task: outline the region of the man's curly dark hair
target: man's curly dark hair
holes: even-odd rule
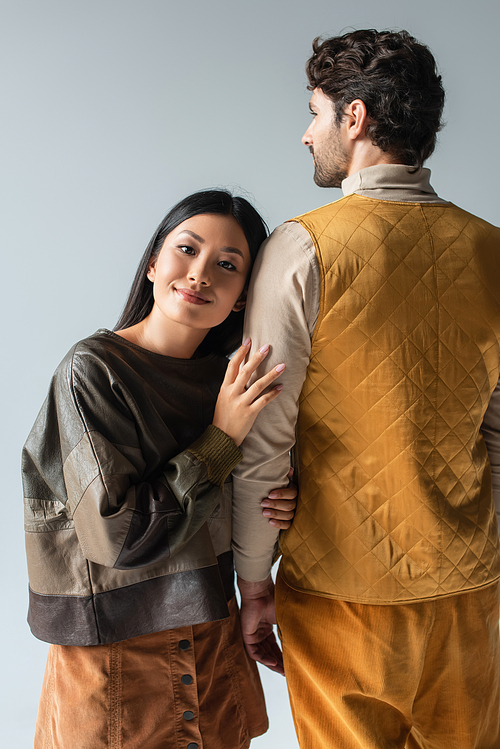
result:
[[[357,98],[364,102],[369,120],[366,132],[372,143],[404,164],[420,167],[434,150],[438,131],[443,127],[441,120],[445,95],[434,57],[428,48],[419,42],[406,31],[395,32],[370,30],[356,31],[322,41],[318,36],[313,43],[313,53],[306,66],[310,90],[318,88],[333,101],[338,123],[342,120],[345,107]]]

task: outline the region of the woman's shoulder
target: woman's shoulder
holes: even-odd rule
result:
[[[74,376],[92,377],[94,375],[105,370],[111,351],[106,334],[108,332],[103,329],[77,342],[71,347],[58,366],[54,374],[54,380],[62,382],[65,381],[69,383],[73,381]]]
[[[133,392],[142,390],[145,378],[136,373],[134,363],[127,354],[128,349],[121,344],[121,339],[109,331],[102,329],[74,344],[63,359],[56,370],[50,387],[48,406],[52,402],[59,413],[64,413],[66,418],[71,418],[71,414],[89,430],[96,430],[106,435],[111,434],[111,426],[119,424],[122,430],[125,421],[133,420],[132,412],[134,401]]]
[[[105,363],[114,357],[126,358],[130,350],[130,344],[111,330],[103,328],[98,330],[93,334],[77,342],[67,354],[75,361],[86,361],[95,363],[97,365]]]
[[[121,345],[121,338],[104,329],[100,329],[95,333],[77,342],[71,347],[54,372],[49,389],[49,395],[57,403],[73,404],[79,411],[83,402],[94,403],[100,408],[105,401],[123,400],[123,391],[134,385],[140,385],[140,378],[125,346]]]
[[[85,410],[95,406],[95,412],[104,417],[107,410],[105,402],[112,399],[112,392],[105,374],[105,356],[99,332],[74,344],[57,367],[52,377],[47,395],[28,438],[26,445],[31,451],[38,450],[37,444],[48,444],[52,441],[58,444],[70,445],[71,450],[81,437],[83,428],[82,403],[91,404]]]

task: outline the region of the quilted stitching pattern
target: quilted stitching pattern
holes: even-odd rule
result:
[[[478,430],[500,370],[500,231],[452,205],[389,203],[352,195],[297,219],[307,228],[315,242],[323,280],[322,297],[308,372],[302,393],[298,429],[300,465],[300,507],[283,544],[283,572],[294,587],[350,600],[374,603],[417,600],[469,590],[493,581],[500,576],[498,537],[486,450]]]

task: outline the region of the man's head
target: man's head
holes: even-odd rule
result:
[[[382,157],[378,160],[420,167],[434,150],[437,133],[442,126],[441,119],[444,102],[444,92],[432,52],[405,31],[398,32],[367,30],[360,30],[320,42],[319,37],[313,41],[313,53],[306,66],[310,90],[314,92],[311,101],[311,110],[315,119],[303,138],[303,142],[310,147],[315,159],[315,182],[321,186],[338,186],[349,172],[354,141],[362,136]]]

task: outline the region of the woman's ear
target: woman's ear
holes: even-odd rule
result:
[[[156,263],[155,259],[151,258],[148,265],[147,278],[152,282],[154,282],[156,274],[156,266],[155,268]]]
[[[244,309],[245,305],[246,305],[247,295],[247,291],[248,290],[244,289],[237,301],[235,305],[233,306],[232,311],[238,312]]]

